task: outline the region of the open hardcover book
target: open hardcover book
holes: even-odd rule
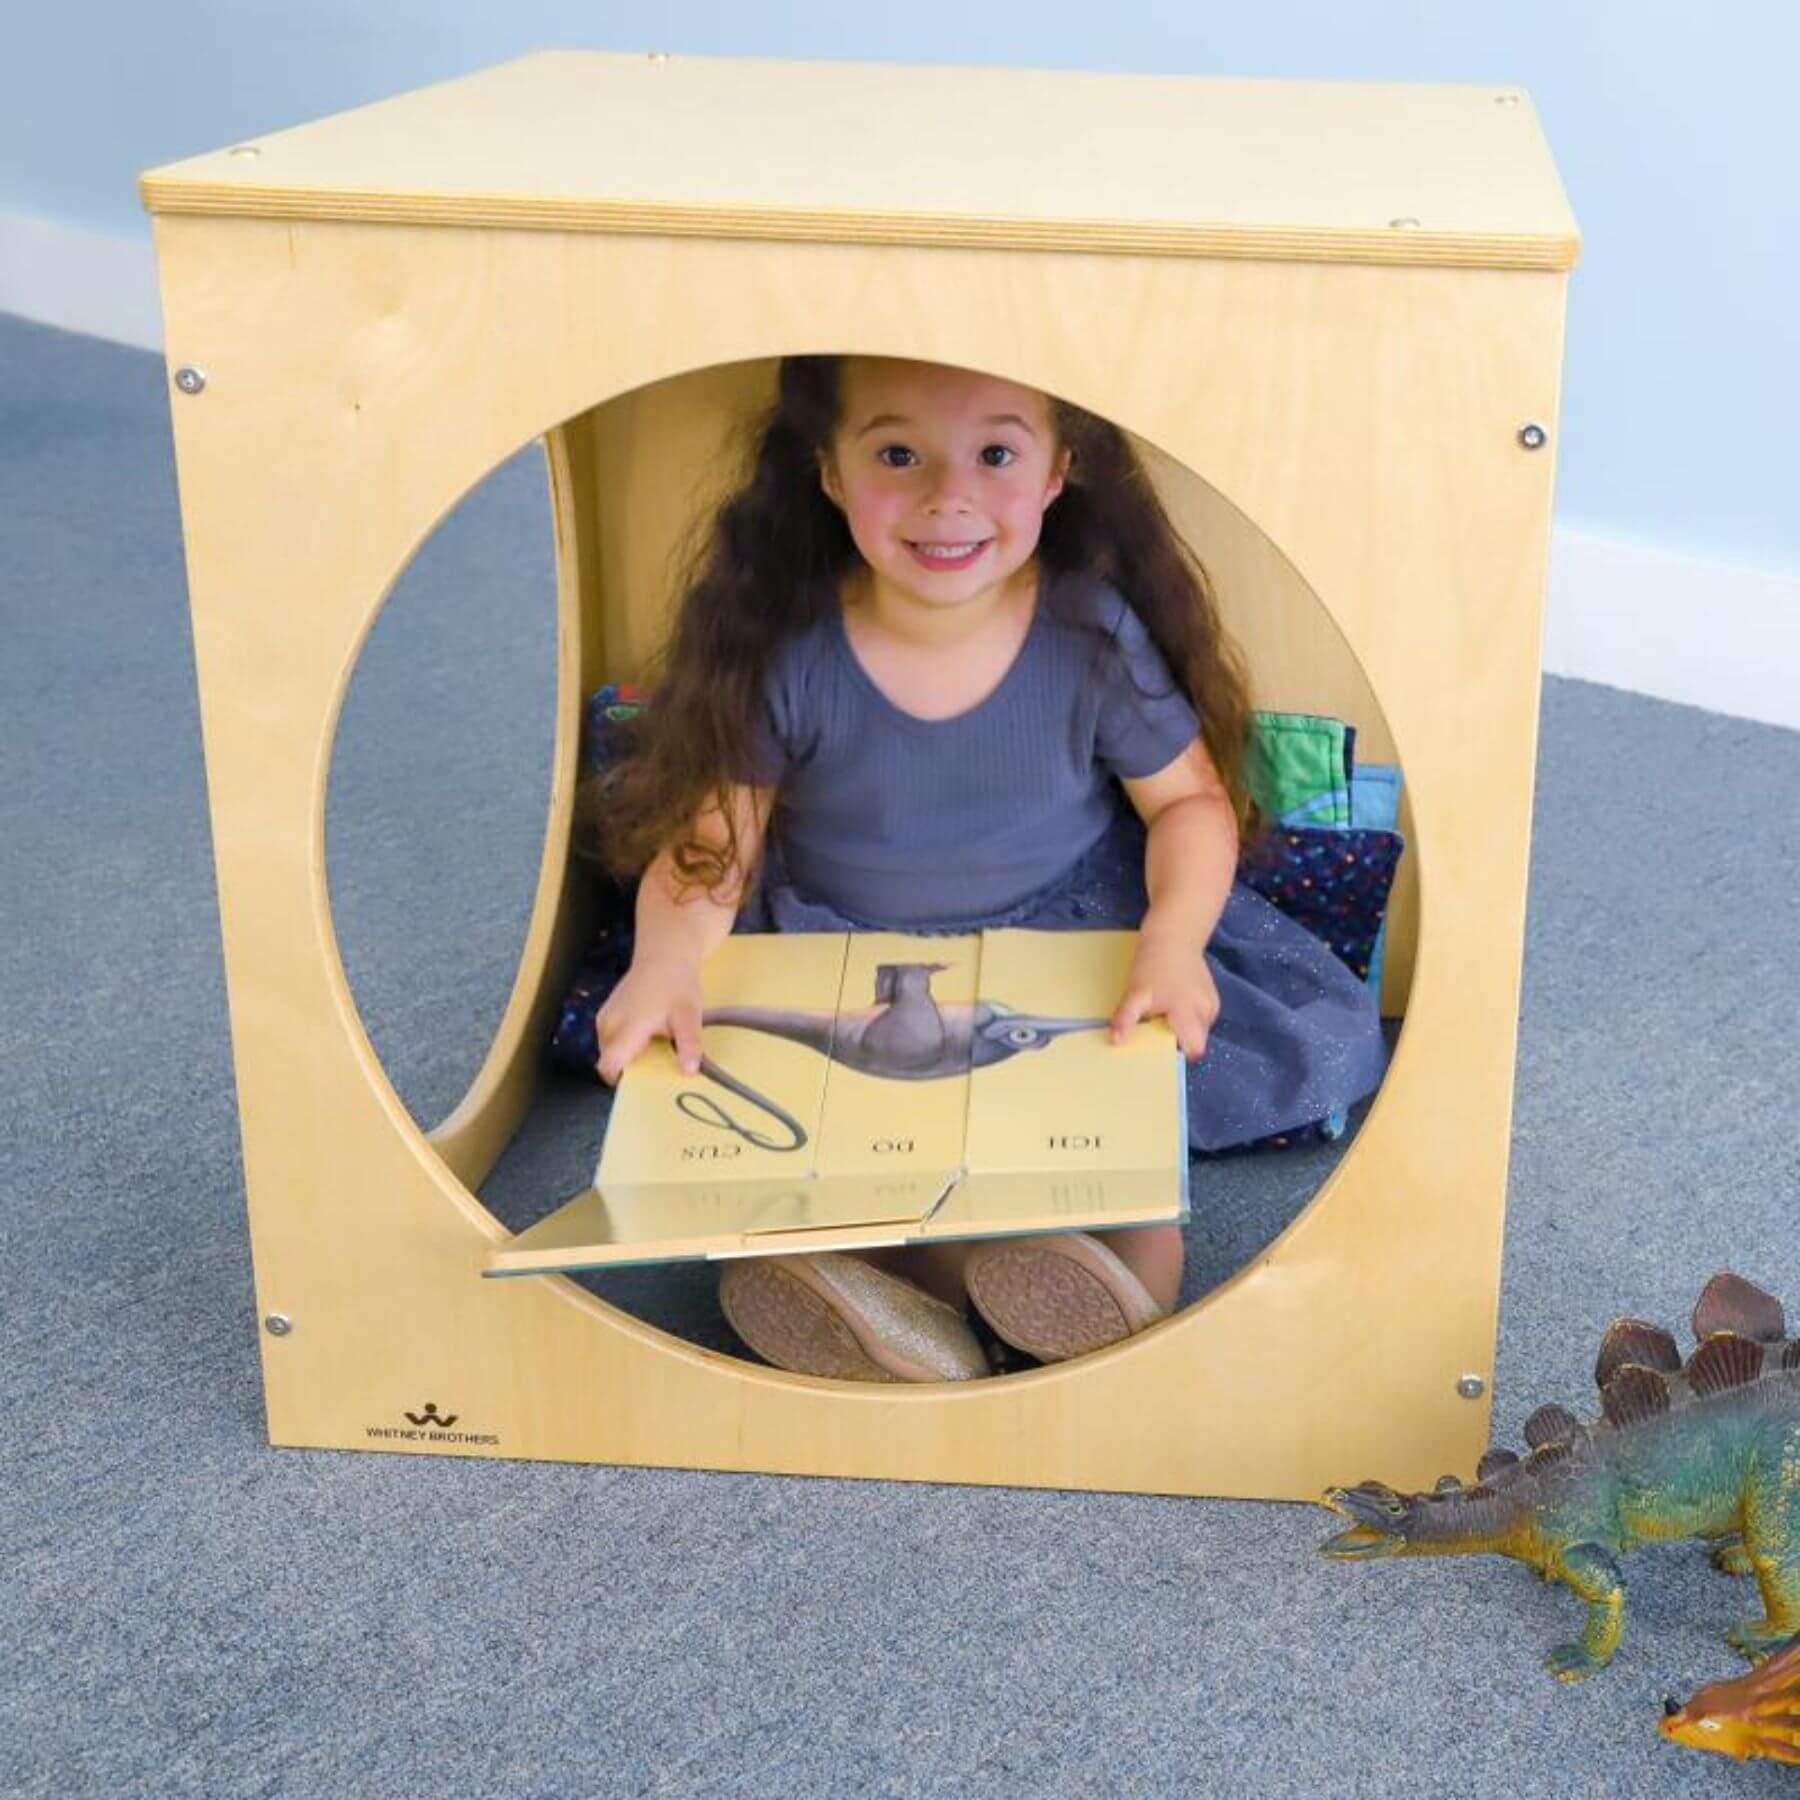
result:
[[[1137,941],[1132,931],[992,931],[951,938],[882,933],[736,935],[726,939],[703,964],[702,1069],[685,1075],[666,1040],[655,1040],[631,1063],[618,1087],[594,1186],[490,1254],[486,1274],[509,1275],[691,1258],[771,1254],[1178,1221],[1187,1218],[1186,1066],[1163,1019],[1144,1020],[1122,1045],[1108,1037]]]

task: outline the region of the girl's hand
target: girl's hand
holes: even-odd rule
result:
[[[1111,1020],[1111,1041],[1121,1043],[1141,1017],[1158,1014],[1165,1016],[1186,1059],[1193,1063],[1203,1054],[1211,1027],[1220,1009],[1220,999],[1202,944],[1184,933],[1142,929],[1123,997]]]
[[[600,1079],[615,1086],[625,1068],[654,1036],[670,1039],[683,1071],[696,1073],[701,1057],[701,989],[699,963],[677,954],[644,960],[636,959],[596,1014],[596,1032],[602,1050],[597,1066]]]

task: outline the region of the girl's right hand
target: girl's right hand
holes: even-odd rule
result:
[[[699,963],[679,955],[634,961],[596,1014],[596,1034],[602,1050],[597,1066],[601,1080],[615,1086],[626,1067],[654,1036],[669,1038],[684,1072],[697,1072],[701,1055],[701,988]]]

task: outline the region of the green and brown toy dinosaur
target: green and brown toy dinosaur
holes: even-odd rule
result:
[[[1491,1448],[1479,1461],[1473,1486],[1445,1476],[1434,1492],[1407,1495],[1376,1481],[1327,1491],[1323,1503],[1353,1523],[1320,1547],[1335,1559],[1487,1552],[1509,1556],[1570,1587],[1589,1607],[1582,1638],[1553,1649],[1546,1665],[1560,1680],[1576,1681],[1609,1663],[1620,1641],[1624,1609],[1620,1556],[1644,1542],[1697,1538],[1711,1542],[1716,1567],[1757,1578],[1765,1614],[1732,1628],[1726,1640],[1755,1662],[1800,1630],[1800,1340],[1788,1339],[1780,1302],[1735,1274],[1720,1273],[1706,1285],[1692,1316],[1698,1347],[1684,1365],[1669,1333],[1639,1319],[1619,1319],[1604,1335],[1595,1372],[1603,1417],[1587,1425],[1559,1406],[1543,1406],[1524,1425],[1527,1455]]]

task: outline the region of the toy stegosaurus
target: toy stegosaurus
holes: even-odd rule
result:
[[[1637,1319],[1619,1319],[1605,1334],[1595,1371],[1603,1417],[1587,1425],[1559,1406],[1543,1406],[1524,1425],[1527,1455],[1492,1448],[1481,1458],[1472,1487],[1446,1476],[1432,1493],[1403,1495],[1377,1481],[1327,1491],[1323,1503],[1353,1523],[1320,1548],[1338,1560],[1487,1551],[1510,1556],[1571,1588],[1589,1607],[1582,1639],[1553,1649],[1546,1666],[1561,1680],[1576,1681],[1609,1663],[1621,1638],[1625,1596],[1618,1558],[1642,1542],[1697,1538],[1712,1542],[1714,1564],[1727,1572],[1755,1575],[1765,1613],[1728,1631],[1726,1640],[1755,1662],[1800,1630],[1800,1339],[1788,1339],[1780,1302],[1735,1274],[1721,1273],[1706,1285],[1692,1316],[1698,1347],[1684,1365],[1669,1333]]]

